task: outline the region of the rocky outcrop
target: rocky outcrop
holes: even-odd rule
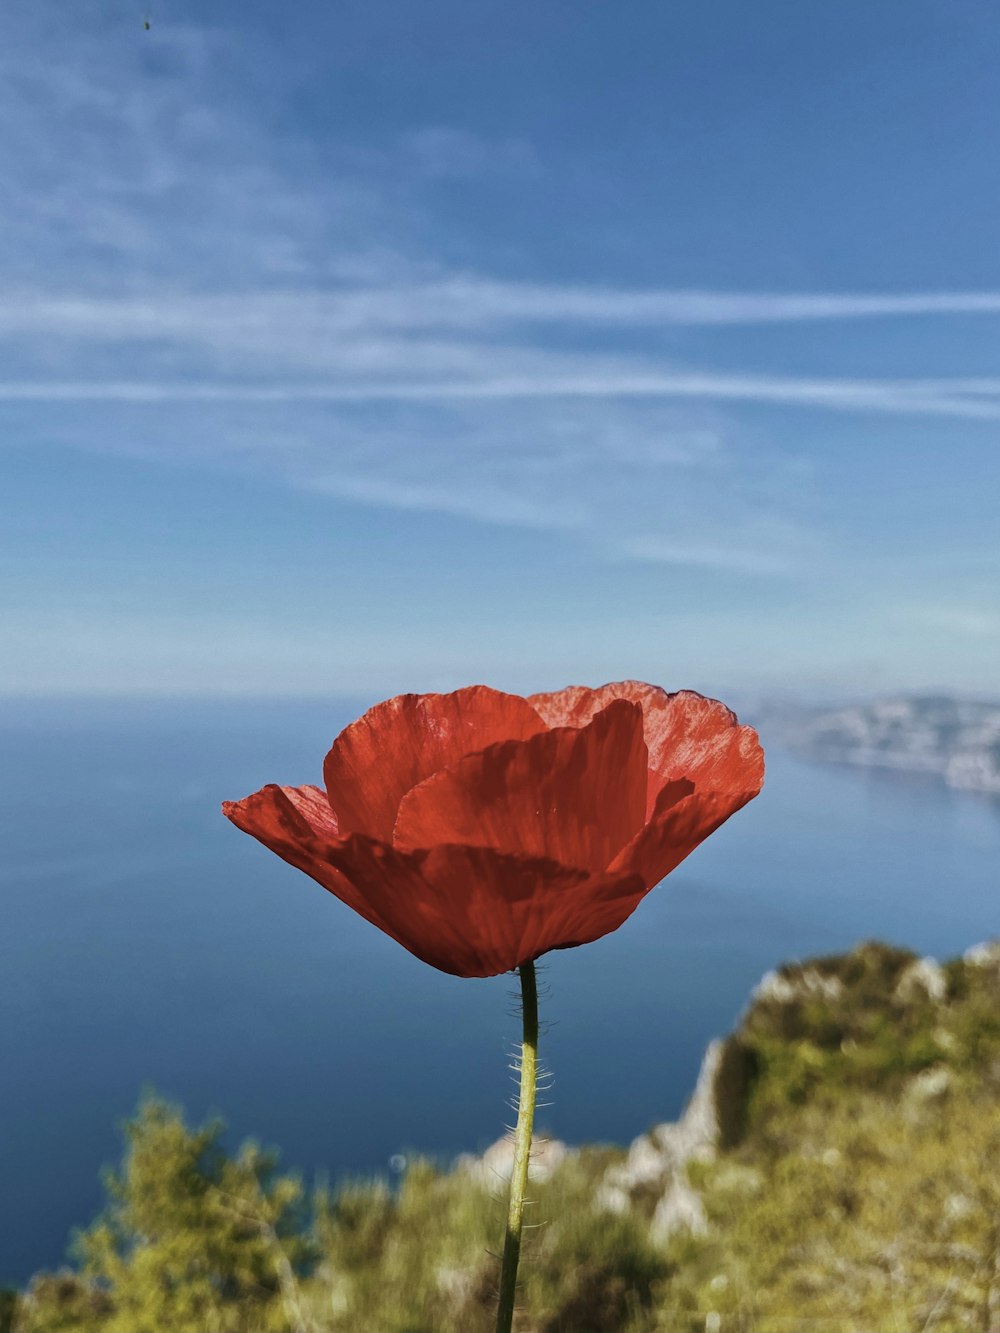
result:
[[[649,1219],[652,1236],[662,1242],[683,1229],[694,1235],[705,1235],[708,1224],[701,1196],[689,1179],[689,1163],[711,1160],[742,1138],[751,1087],[758,1071],[756,1045],[763,1034],[800,1045],[819,1041],[851,1053],[857,1051],[864,1025],[862,1014],[873,1007],[892,1015],[904,1031],[906,1014],[920,1013],[944,1061],[956,1041],[947,1028],[949,984],[947,972],[935,959],[867,941],[848,954],[791,964],[766,974],[755,988],[737,1031],[724,1041],[714,1041],[708,1046],[693,1094],[679,1122],[660,1124],[632,1142],[624,1162],[607,1170],[598,1192],[598,1203],[613,1211],[639,1210]],[[915,1113],[948,1097],[954,1076],[943,1064],[934,1063],[916,1073],[902,1089],[904,1111]],[[970,948],[963,961],[977,968],[1000,968],[1000,940]]]
[[[1000,992],[1000,938],[970,947],[957,967],[874,941],[863,942],[848,953],[790,963],[761,977],[735,1031],[724,1040],[713,1040],[706,1050],[693,1093],[679,1121],[659,1124],[633,1141],[624,1159],[606,1170],[596,1191],[596,1203],[609,1211],[643,1216],[654,1240],[664,1243],[680,1232],[704,1236],[710,1227],[701,1194],[691,1181],[690,1165],[718,1161],[718,1170],[740,1176],[739,1188],[758,1188],[756,1175],[727,1158],[727,1150],[745,1139],[752,1090],[759,1081],[788,1076],[795,1061],[779,1060],[780,1076],[767,1066],[767,1052],[778,1048],[801,1059],[801,1079],[782,1093],[782,1107],[805,1099],[817,1070],[839,1083],[856,1078],[867,1089],[877,1078],[884,1091],[898,1098],[902,1116],[921,1118],[949,1100],[956,1086],[956,1071],[969,1056],[954,1012],[971,992],[990,997]],[[505,1136],[479,1157],[465,1155],[455,1165],[489,1189],[509,1179],[512,1165],[512,1140]],[[558,1140],[538,1140],[533,1150],[529,1176],[543,1181],[576,1151]],[[983,1066],[1000,1091],[1000,1069]],[[831,1148],[820,1160],[832,1163]]]
[[[633,1141],[625,1161],[607,1172],[598,1193],[598,1203],[612,1211],[623,1212],[638,1206],[649,1212],[651,1231],[656,1239],[664,1240],[684,1228],[694,1234],[704,1234],[707,1224],[701,1197],[688,1181],[687,1166],[692,1160],[711,1160],[719,1145],[720,1127],[716,1101],[716,1085],[722,1064],[723,1042],[714,1040],[707,1049],[694,1092],[680,1121],[660,1125]]]

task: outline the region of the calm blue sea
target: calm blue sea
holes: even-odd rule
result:
[[[511,979],[459,981],[429,969],[222,819],[218,805],[269,782],[317,782],[327,743],[363,704],[243,703],[0,704],[0,888],[4,907],[0,961],[0,1282],[22,1282],[33,1270],[61,1262],[72,1225],[88,1222],[101,1202],[98,1170],[119,1154],[119,1129],[146,1084],[180,1101],[194,1119],[219,1111],[229,1123],[233,1142],[250,1135],[282,1149],[284,1163],[312,1176],[387,1171],[390,1156],[412,1149],[443,1155],[482,1148],[500,1133],[509,1089],[505,1052],[517,1031],[510,1009]],[[730,1028],[760,975],[774,964],[877,936],[944,958],[1000,931],[1000,807],[927,780],[808,765],[771,750],[766,789],[648,899],[618,934],[590,946],[548,957],[544,1058],[557,1079],[542,1127],[569,1140],[627,1141],[657,1120],[676,1116],[691,1088],[706,1041]]]

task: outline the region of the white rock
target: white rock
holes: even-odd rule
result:
[[[956,1222],[965,1220],[975,1212],[975,1205],[973,1201],[961,1193],[953,1193],[945,1200],[944,1212],[948,1220]]]
[[[779,1002],[786,1003],[795,998],[796,992],[790,980],[780,976],[774,969],[765,973],[752,992],[753,1001],[774,999]]]
[[[506,1135],[487,1148],[480,1158],[470,1154],[462,1154],[455,1162],[456,1169],[466,1172],[470,1177],[487,1186],[510,1180],[513,1167],[513,1138]],[[565,1143],[555,1139],[537,1138],[533,1142],[528,1170],[529,1180],[545,1181],[572,1152]]]
[[[917,998],[918,992],[935,1002],[943,1001],[947,993],[947,980],[943,969],[932,957],[925,957],[908,965],[900,975],[894,992],[898,999],[905,1001]]]
[[[712,1041],[706,1051],[694,1092],[679,1122],[662,1124],[632,1142],[625,1162],[608,1170],[596,1195],[597,1204],[617,1213],[626,1212],[639,1192],[653,1191],[659,1195],[651,1225],[651,1233],[659,1240],[664,1240],[677,1230],[686,1229],[695,1234],[703,1234],[708,1224],[700,1197],[687,1181],[686,1166],[691,1160],[710,1160],[715,1154],[720,1134],[714,1099],[714,1088],[723,1048],[722,1041]]]
[[[436,1269],[435,1280],[439,1291],[452,1302],[459,1302],[467,1300],[471,1294],[476,1280],[476,1273],[467,1267],[459,1267],[448,1265],[441,1265]]]
[[[751,993],[753,1001],[772,1000],[782,1003],[788,1003],[802,998],[817,997],[833,1002],[840,998],[844,990],[842,981],[837,976],[825,976],[814,968],[807,968],[799,975],[792,978],[785,977],[774,971],[767,972]]]
[[[953,1082],[953,1076],[950,1070],[943,1066],[934,1066],[919,1072],[911,1081],[906,1091],[907,1100],[925,1103],[938,1101],[945,1097],[951,1089]]]
[[[704,1236],[708,1229],[707,1218],[701,1197],[681,1174],[672,1181],[667,1191],[657,1204],[649,1231],[654,1240],[664,1242],[680,1231],[686,1231],[695,1236]]]
[[[986,967],[1000,965],[1000,938],[982,942],[968,949],[963,956],[963,960],[968,964],[973,966]]]
[[[625,1214],[629,1210],[631,1203],[631,1198],[629,1193],[624,1187],[606,1179],[595,1190],[594,1200],[597,1207],[620,1215]]]

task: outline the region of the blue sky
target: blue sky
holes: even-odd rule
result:
[[[518,691],[631,676],[748,699],[781,694],[828,697],[932,687],[995,695],[1000,664],[1000,97],[1000,15],[973,3],[662,3],[274,3],[188,0],[8,0],[0,10],[0,529],[0,692],[8,694],[384,694],[485,680]]]

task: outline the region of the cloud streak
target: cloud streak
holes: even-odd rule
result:
[[[168,381],[0,381],[0,403],[125,403],[141,405],[216,403],[254,404],[435,402],[552,399],[651,399],[758,403],[854,412],[961,418],[988,421],[1000,418],[1000,381],[979,379],[881,380],[824,379],[700,372],[662,373],[649,372],[587,373],[585,362],[577,374],[494,377],[482,376],[448,380],[433,379],[260,383]]]
[[[401,281],[363,286],[317,286],[299,290],[277,287],[205,293],[152,289],[138,295],[96,295],[83,292],[9,289],[0,308],[0,335],[55,334],[107,340],[173,337],[197,340],[230,336],[239,347],[255,334],[286,334],[294,328],[311,334],[488,329],[522,325],[568,324],[572,326],[689,327],[1000,314],[1000,291],[901,294],[759,293],[624,289],[533,284],[462,274],[433,282]],[[390,265],[398,270],[401,261],[394,256]]]

